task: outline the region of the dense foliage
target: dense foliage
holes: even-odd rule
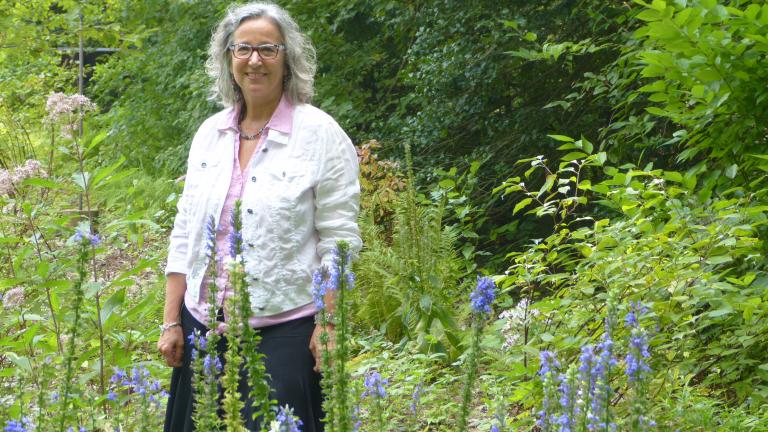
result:
[[[765,430],[768,426],[768,245],[768,151],[768,6],[761,0],[546,1],[282,1],[317,46],[319,65],[315,104],[335,116],[359,146],[363,193],[360,223],[366,245],[354,266],[357,276],[350,298],[349,362],[334,360],[350,383],[340,383],[357,406],[344,405],[339,425],[361,420],[363,430],[384,430],[386,420],[400,430],[674,430]],[[33,1],[0,3],[0,283],[2,303],[0,334],[0,419],[9,430],[63,430],[80,425],[88,430],[158,430],[166,373],[153,352],[163,281],[159,273],[189,140],[200,122],[218,109],[209,99],[204,64],[210,29],[230,3],[222,1]],[[77,92],[76,48],[81,33],[86,48],[85,98],[64,96]]]

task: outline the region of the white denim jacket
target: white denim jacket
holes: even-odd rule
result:
[[[360,193],[357,156],[351,141],[332,117],[310,105],[303,104],[295,106],[291,135],[271,129],[262,147],[251,158],[250,178],[246,179],[242,197],[242,206],[244,258],[254,316],[269,316],[312,303],[312,274],[318,267],[332,263],[332,250],[338,240],[346,240],[354,256],[361,249],[361,242],[357,221]],[[227,125],[232,113],[231,107],[213,115],[202,124],[193,139],[189,154],[186,180],[171,235],[166,272],[186,274],[187,289],[198,302],[201,282],[208,266],[205,248],[206,225],[211,215],[218,221],[228,190],[233,168],[232,159],[237,132]]]

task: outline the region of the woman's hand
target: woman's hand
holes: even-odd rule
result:
[[[316,372],[321,372],[323,350],[327,348],[331,352],[335,347],[335,334],[333,325],[325,325],[325,331],[322,325],[316,325],[310,340],[309,348],[315,359],[315,365],[313,369]],[[328,342],[325,346],[320,341],[320,337],[323,331],[327,332]]]
[[[165,360],[168,365],[172,367],[178,367],[182,366],[182,359],[184,347],[184,339],[182,329],[180,326],[176,326],[167,330],[161,335],[157,345],[158,350]]]

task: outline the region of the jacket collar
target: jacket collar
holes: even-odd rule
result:
[[[295,107],[288,99],[284,93],[272,117],[265,127],[265,131],[267,134],[267,141],[273,142],[279,144],[287,145],[289,141],[293,125],[293,120]],[[216,126],[221,132],[228,131],[239,132],[238,118],[243,105],[239,104],[224,111]]]

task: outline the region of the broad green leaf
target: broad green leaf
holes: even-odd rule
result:
[[[651,114],[661,116],[667,116],[670,114],[669,113],[657,107],[651,106],[649,107],[645,107],[645,110]]]
[[[454,187],[455,187],[455,181],[451,179],[442,179],[438,184],[441,188],[446,189],[450,189]]]
[[[532,198],[528,197],[529,198],[525,198],[515,205],[514,209],[513,210],[513,215],[524,208],[530,204],[533,200]]]
[[[51,189],[67,189],[71,186],[54,181],[50,179],[38,178],[26,178],[21,184],[34,186]]]
[[[649,22],[656,21],[660,20],[662,17],[660,12],[656,10],[650,9],[645,9],[636,15],[636,19],[637,18],[643,21]]]
[[[14,287],[24,283],[26,279],[12,278],[10,279],[0,279],[0,289],[4,289],[10,287]]]
[[[85,155],[94,148],[98,145],[106,138],[108,134],[108,130],[104,130],[95,136],[91,141],[84,151],[84,155]]]
[[[539,198],[544,192],[550,192],[552,189],[557,178],[558,177],[554,174],[549,174],[551,175],[547,175],[545,182],[540,189],[538,193]]]
[[[28,357],[24,356],[20,356],[13,352],[5,352],[5,356],[19,368],[26,373],[32,373],[32,366],[30,361]]]
[[[650,6],[653,10],[659,11],[663,11],[666,9],[667,5],[666,1],[660,0],[653,0]]]
[[[715,256],[709,257],[706,261],[708,264],[715,265],[723,264],[729,262],[730,262],[734,259],[731,256],[727,255],[718,255],[720,256]]]
[[[576,141],[572,138],[567,136],[561,135],[546,135],[549,137],[554,139],[558,141],[565,142],[573,142]]]
[[[563,161],[567,162],[575,160],[583,159],[584,158],[588,155],[582,152],[571,152],[566,154],[560,158]]]
[[[89,182],[89,186],[95,187],[99,187],[110,174],[111,174],[125,162],[126,158],[122,155],[119,160],[113,164],[108,166],[97,169],[93,176],[92,180]]]
[[[87,191],[90,186],[89,180],[90,178],[90,173],[86,172],[81,173],[77,172],[72,175],[73,182],[80,187],[83,191]]]
[[[671,171],[664,171],[663,176],[664,179],[669,181],[673,181],[679,183],[683,182],[683,176],[679,172]]]
[[[124,288],[118,290],[111,296],[107,300],[103,305],[101,311],[101,321],[102,323],[107,321],[114,311],[124,303],[125,299],[126,290]]]
[[[709,317],[720,317],[726,315],[727,315],[733,312],[733,308],[727,305],[712,311],[708,312]]]

